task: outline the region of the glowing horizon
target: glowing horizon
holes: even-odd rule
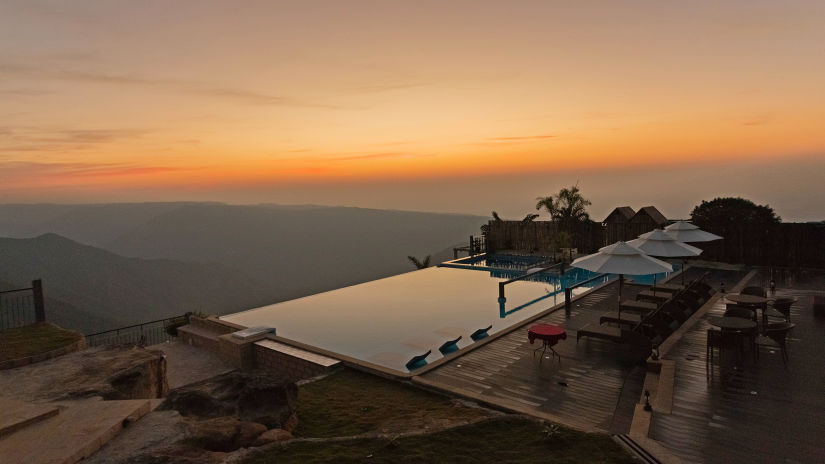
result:
[[[0,193],[6,202],[83,201],[94,194],[129,200],[229,197],[266,199],[266,192],[305,191],[319,185],[345,184],[363,189],[349,201],[371,205],[376,183],[451,180],[468,188],[451,192],[470,203],[479,190],[464,181],[469,177],[501,176],[515,183],[520,174],[617,171],[653,166],[674,172],[697,172],[708,164],[795,163],[806,166],[825,157],[825,101],[822,45],[825,41],[825,5],[811,0],[782,4],[743,1],[684,3],[520,2],[517,7],[496,2],[346,2],[263,3],[232,7],[219,2],[184,2],[148,4],[120,1],[75,3],[16,1],[0,4]],[[432,208],[437,194],[422,194],[421,209]],[[743,185],[733,194],[759,192],[759,185]],[[802,184],[814,196],[824,192],[819,185]],[[806,177],[801,167],[790,176]],[[725,189],[721,179],[711,188]],[[563,185],[550,185],[547,194]]]

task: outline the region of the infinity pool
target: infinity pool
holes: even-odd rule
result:
[[[433,267],[224,316],[220,319],[247,327],[258,326],[276,327],[278,336],[406,373],[405,365],[412,357],[431,351],[426,361],[432,362],[443,356],[437,349],[446,341],[462,336],[457,346],[461,348],[473,343],[469,336],[475,331],[492,325],[489,335],[503,330],[564,301],[564,287],[591,278],[594,274],[573,268],[561,279],[548,273],[531,276],[531,280],[516,281],[505,285],[506,302],[498,302],[499,283],[524,274],[520,271],[506,270],[483,272],[445,267]],[[607,281],[606,276],[573,290],[574,296]]]

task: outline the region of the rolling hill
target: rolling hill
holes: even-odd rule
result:
[[[23,286],[40,277],[44,283],[44,292],[51,301],[47,301],[47,318],[72,329],[86,333],[183,314],[188,311],[200,311],[220,314],[249,308],[267,302],[262,286],[233,270],[214,264],[186,263],[169,260],[149,260],[137,258],[126,258],[107,251],[80,244],[55,234],[47,234],[31,239],[0,239],[0,280]]]

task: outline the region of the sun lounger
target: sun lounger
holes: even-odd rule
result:
[[[609,313],[606,313],[601,316],[599,320],[600,325],[606,323],[615,324],[619,326],[631,329],[636,326],[641,322],[642,318],[640,314],[627,313],[621,314],[617,312],[613,312]]]
[[[473,332],[470,337],[473,341],[477,341],[484,338],[488,336],[488,331],[492,328],[492,324],[486,328],[480,329],[479,329]]]
[[[457,343],[461,340],[462,336],[460,336],[454,340],[450,340],[444,343],[439,347],[439,351],[444,355],[454,352],[458,350]]]
[[[622,328],[588,324],[577,331],[577,342],[581,337],[597,338],[631,346],[635,349],[639,349],[639,354],[643,359],[649,356],[654,346],[648,338],[637,330],[622,329]]]
[[[638,293],[636,297],[637,301],[648,301],[656,303],[662,303],[670,299],[674,294],[667,292],[645,290]]]
[[[640,301],[626,300],[620,304],[620,308],[624,313],[625,311],[629,312],[645,314],[656,310],[659,307],[654,303]]]
[[[626,330],[616,327],[611,327],[592,324],[588,324],[577,331],[577,342],[583,337],[597,338],[619,342],[621,342],[622,332]]]
[[[423,367],[427,364],[426,358],[431,354],[431,350],[428,350],[427,352],[421,355],[417,355],[412,358],[406,363],[405,367],[410,371]]]
[[[681,285],[673,284],[662,283],[658,283],[650,287],[651,290],[669,292],[674,293],[679,291],[684,290],[685,287]]]

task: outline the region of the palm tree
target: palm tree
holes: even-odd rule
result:
[[[563,188],[556,196],[541,197],[537,198],[536,210],[540,210],[543,208],[550,214],[553,221],[557,221],[562,229],[572,234],[574,224],[587,221],[589,220],[589,215],[586,210],[586,207],[592,204],[589,200],[585,199],[581,194],[577,184],[568,188]]]
[[[431,256],[427,255],[424,259],[423,261],[419,261],[416,257],[412,256],[407,256],[408,260],[413,264],[415,265],[417,269],[423,269],[429,267],[430,263]]]
[[[539,214],[528,214],[521,220],[522,224],[532,223],[535,219],[539,217]]]

